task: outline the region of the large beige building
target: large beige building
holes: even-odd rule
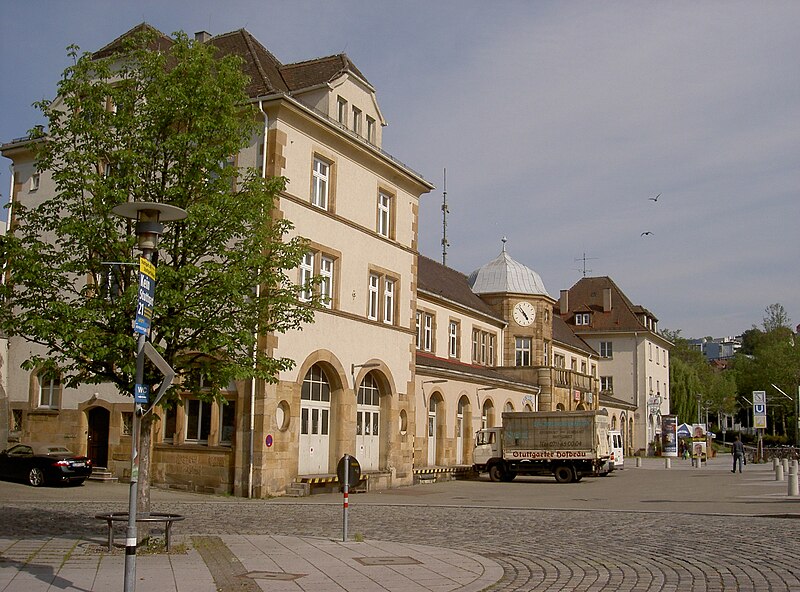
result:
[[[512,259],[506,250],[468,276],[417,254],[419,200],[434,186],[381,149],[384,119],[373,86],[344,54],[284,65],[244,29],[215,37],[199,32],[197,40],[242,57],[251,82],[248,91],[261,125],[248,146],[233,158],[235,166],[259,168],[265,176],[282,175],[290,181],[276,204],[276,214],[294,223],[294,234],[307,238],[312,248],[295,272],[298,285],[315,276],[326,304],[301,331],[263,335],[259,345],[272,355],[294,359],[295,367],[280,373],[276,384],[248,380],[230,385],[225,395],[228,404],[208,403],[184,394],[182,404],[168,412],[159,408],[153,439],[152,483],[157,486],[259,497],[331,486],[338,460],[346,453],[356,456],[372,490],[414,483],[415,478],[450,478],[471,464],[475,430],[500,424],[503,410],[594,410],[610,401],[601,394],[602,352],[563,314],[536,272]],[[9,341],[5,370],[0,370],[0,407],[7,407],[10,439],[61,443],[90,456],[120,479],[130,474],[132,399],[103,384],[66,389],[57,375],[19,369],[33,347],[17,337]],[[47,171],[37,172],[27,138],[0,146],[3,155],[13,161],[12,201],[33,205],[56,190]],[[628,414],[643,403],[639,394],[619,402]],[[667,391],[667,379],[653,371],[659,393]],[[115,50],[124,36],[97,52],[102,55]]]

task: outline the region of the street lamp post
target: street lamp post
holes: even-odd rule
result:
[[[143,202],[128,202],[114,207],[111,212],[121,217],[137,221],[135,230],[142,256],[140,260],[139,293],[136,318],[134,322],[134,331],[137,336],[137,349],[131,447],[131,465],[128,520],[126,535],[125,554],[124,591],[131,592],[135,590],[136,555],[138,539],[136,520],[138,516],[137,506],[139,461],[140,419],[149,401],[149,391],[144,382],[145,347],[153,312],[155,288],[155,268],[158,240],[163,231],[163,222],[175,221],[185,219],[187,214],[183,209],[166,204]]]

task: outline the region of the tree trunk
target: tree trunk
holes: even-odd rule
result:
[[[139,458],[139,474],[137,486],[137,511],[139,515],[149,515],[151,506],[150,501],[150,477],[152,442],[152,429],[154,417],[152,411],[140,419],[140,436],[138,452]],[[141,522],[137,524],[137,537],[140,542],[145,540],[149,537],[150,531],[149,523],[145,522]]]

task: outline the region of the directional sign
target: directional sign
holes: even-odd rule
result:
[[[753,401],[754,405],[757,404],[766,405],[767,402],[766,397],[766,391],[753,391],[752,393],[753,397]]]
[[[134,332],[139,334],[146,335],[149,331],[153,314],[154,302],[156,267],[144,257],[140,257],[139,285],[136,317],[134,323]]]

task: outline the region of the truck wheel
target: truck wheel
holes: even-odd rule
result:
[[[571,466],[565,465],[559,465],[554,469],[553,473],[557,482],[560,483],[569,483],[573,481],[575,477],[574,471]]]
[[[510,482],[514,480],[516,476],[516,473],[512,471],[505,471],[500,479],[504,482]]]
[[[499,481],[503,480],[504,472],[498,464],[493,464],[489,469],[488,473],[491,481]]]

